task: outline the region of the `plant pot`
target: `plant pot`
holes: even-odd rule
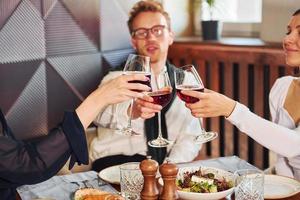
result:
[[[222,25],[220,21],[212,20],[208,21],[201,21],[202,29],[202,36],[203,40],[219,40],[221,36],[222,29]]]

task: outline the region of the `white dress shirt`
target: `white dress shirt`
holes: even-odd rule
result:
[[[300,126],[296,127],[294,121],[284,107],[284,104],[287,93],[292,80],[296,79],[295,77],[288,76],[277,79],[270,92],[269,98],[270,110],[273,122],[268,121],[249,111],[247,107],[237,102],[235,109],[227,119],[233,124],[238,127],[241,131],[247,133],[252,138],[265,147],[277,153],[277,161],[275,167],[277,174],[295,178],[300,180]]]
[[[102,113],[98,115],[94,122],[98,127],[97,134],[98,132],[98,137],[94,138],[91,144],[90,153],[90,158],[93,160],[108,156],[120,154],[127,155],[132,155],[137,154],[146,155],[147,149],[147,145],[144,128],[144,120],[140,118],[132,120],[132,125],[133,131],[141,135],[138,136],[126,136],[121,133],[121,129],[127,126],[128,118],[127,111],[131,101],[129,101],[122,103],[113,105],[106,108]],[[201,131],[198,119],[192,116],[189,109],[186,108],[184,102],[182,101],[176,96],[171,106],[166,114],[166,123],[168,130],[168,139],[175,141],[173,145],[169,145],[167,149],[168,153],[168,157],[171,161],[176,163],[183,162],[187,162],[192,161],[197,155],[202,145],[195,144],[193,140],[196,135]],[[120,75],[123,72],[117,71],[119,72],[111,72],[103,79],[102,83],[107,81]]]

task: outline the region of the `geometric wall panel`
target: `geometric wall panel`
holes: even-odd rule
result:
[[[6,21],[13,12],[21,0],[1,0],[0,3],[0,31],[1,29],[2,28]]]
[[[100,29],[99,27],[100,23],[100,14],[99,10],[100,6],[100,0],[84,0],[86,1],[78,0],[77,1],[71,0],[63,0],[63,3],[68,10],[79,25],[83,31],[98,49],[100,48],[100,37],[99,33]]]
[[[57,125],[62,120],[63,116],[65,110],[73,110],[80,104],[81,100],[71,89],[70,91],[69,83],[62,78],[57,72],[56,70],[47,64],[46,70],[47,74],[47,81],[48,113],[48,128],[50,129]]]
[[[13,132],[17,138],[22,139],[27,139],[33,137],[37,137],[43,135],[47,132],[47,104],[46,83],[46,79],[45,64],[41,62],[41,64],[30,80],[9,111],[6,115],[8,122],[11,127]]]
[[[16,101],[33,76],[40,65],[42,61],[32,61],[30,62],[17,63],[9,64],[0,64],[0,92],[1,96],[0,101],[0,106],[3,112],[7,113],[11,107]]]
[[[30,1],[34,7],[35,7],[37,11],[39,11],[41,19],[42,17],[43,19],[42,14],[42,2],[39,0],[30,0]]]
[[[91,92],[93,91],[100,82],[101,78],[101,56],[99,52],[95,54],[87,54],[83,55],[81,54],[77,55],[54,57],[47,58],[49,63],[59,74],[69,85],[70,89],[72,89],[74,93],[78,95],[78,97],[82,100]]]
[[[7,63],[23,61],[41,59],[45,58],[46,53],[45,52],[44,24],[39,12],[35,8],[28,0],[23,0],[19,5],[15,11],[3,27],[0,33],[0,63]]]
[[[135,51],[132,47],[131,49],[127,49],[115,51],[112,51],[103,53],[103,67],[107,68],[111,68],[112,69],[118,67],[122,64],[124,64],[127,58],[130,53],[134,53]]]
[[[43,14],[43,19],[46,19],[48,15],[51,11],[57,2],[59,0],[42,0],[43,2],[43,8],[42,6]]]
[[[119,49],[131,48],[130,38],[130,34],[127,26],[128,14],[129,10],[124,10],[124,7],[120,6],[121,1],[115,0],[104,0],[100,1],[100,8],[111,8],[109,9],[105,9],[101,10],[100,17],[100,28],[101,34],[100,32],[101,42],[101,51],[109,51]],[[136,1],[130,1],[130,4],[132,4]]]
[[[49,14],[45,20],[46,42],[47,54],[48,56],[66,54],[79,53],[90,52],[94,53],[98,52],[98,48],[94,44],[85,34],[81,29],[81,28],[74,19],[70,13],[59,0],[54,6]]]
[[[61,121],[65,110],[74,110],[90,92],[96,88],[108,70],[121,64],[133,50],[130,44],[130,37],[127,26],[127,14],[132,5],[136,0],[84,0],[0,0],[0,106],[17,138],[26,139],[43,136]]]

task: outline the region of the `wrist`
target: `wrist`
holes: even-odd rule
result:
[[[109,98],[104,98],[106,97],[102,95],[104,94],[101,89],[102,88],[99,88],[93,92],[93,94],[95,101],[94,101],[96,105],[96,107],[100,109],[101,111],[105,106],[106,108],[109,104]]]
[[[236,101],[233,100],[228,98],[228,101],[226,107],[227,108],[224,114],[224,115],[226,118],[229,117],[232,113],[236,105]]]

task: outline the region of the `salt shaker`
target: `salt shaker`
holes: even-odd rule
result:
[[[158,163],[154,160],[151,159],[151,156],[147,156],[147,159],[143,160],[140,164],[140,168],[142,172],[144,179],[144,184],[143,188],[141,192],[141,200],[157,200],[159,195],[159,191],[157,185],[156,176],[158,168]]]
[[[176,165],[172,163],[167,159],[167,161],[160,166],[159,170],[162,177],[164,183],[161,195],[160,195],[159,199],[164,200],[174,200],[179,199],[179,198],[176,185],[176,179],[178,171],[178,169]]]

